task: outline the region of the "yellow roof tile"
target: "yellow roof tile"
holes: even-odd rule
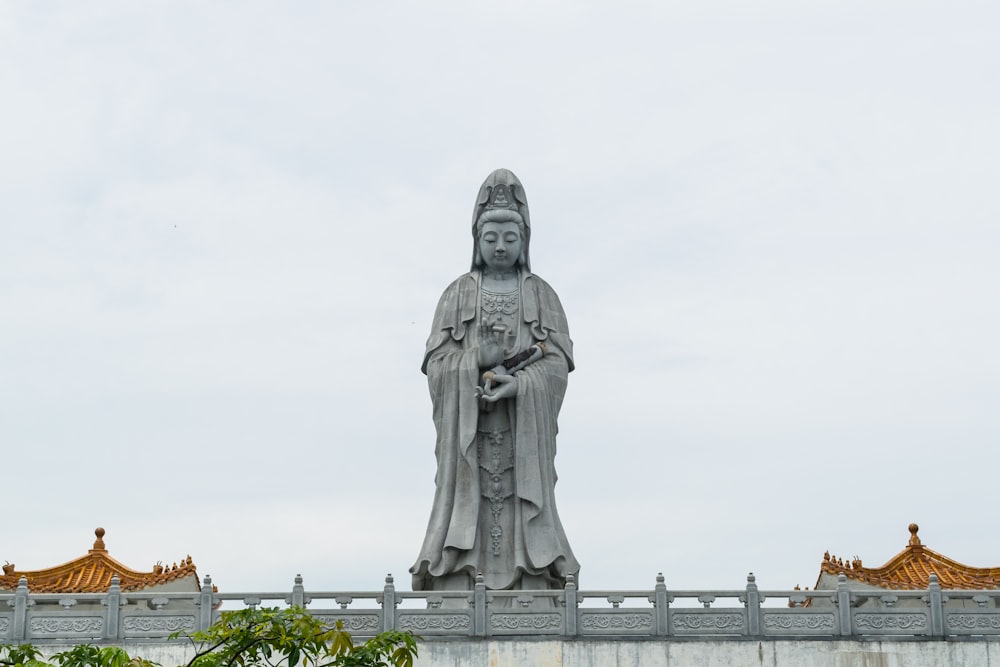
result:
[[[849,579],[882,588],[912,590],[927,589],[930,574],[936,574],[941,588],[959,590],[1000,588],[1000,567],[988,568],[975,568],[957,562],[924,546],[917,535],[920,526],[914,523],[909,525],[910,536],[907,547],[881,567],[875,568],[864,567],[859,557],[847,562],[826,552],[821,565],[821,578],[823,572],[835,575],[843,574]]]
[[[113,576],[117,574],[122,591],[133,591],[170,582],[190,576],[197,582],[197,572],[190,555],[169,567],[156,564],[151,572],[141,572],[130,569],[108,555],[103,539],[106,530],[98,527],[95,531],[96,540],[91,550],[84,556],[55,567],[37,571],[16,571],[14,564],[3,564],[3,573],[0,577],[0,589],[15,589],[21,576],[27,577],[29,590],[36,593],[90,593],[107,591]]]

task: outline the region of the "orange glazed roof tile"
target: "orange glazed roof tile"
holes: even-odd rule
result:
[[[919,590],[928,588],[930,574],[936,574],[942,589],[966,590],[973,589],[1000,589],[1000,567],[990,568],[975,568],[959,563],[924,546],[917,535],[919,527],[914,523],[909,525],[910,537],[907,547],[880,568],[865,568],[859,558],[846,562],[825,552],[821,568],[821,577],[823,572],[835,575],[844,574],[848,579],[883,588],[911,590]]]
[[[118,576],[123,591],[135,591],[192,576],[197,580],[197,572],[190,556],[168,568],[157,563],[151,572],[138,572],[127,567],[109,556],[103,542],[104,528],[96,528],[95,533],[97,538],[88,554],[82,557],[52,568],[33,571],[16,571],[14,564],[3,564],[3,574],[0,578],[0,589],[16,589],[20,578],[26,577],[29,590],[36,593],[90,593],[107,591],[114,575]]]

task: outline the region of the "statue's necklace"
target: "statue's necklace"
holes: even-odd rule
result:
[[[481,291],[481,308],[484,314],[491,315],[498,313],[498,312],[508,316],[512,316],[517,312],[519,304],[519,294],[515,283],[514,289],[507,292],[497,292],[489,290],[484,287]]]

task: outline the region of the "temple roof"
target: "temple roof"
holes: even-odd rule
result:
[[[842,573],[850,580],[882,588],[916,590],[928,588],[930,574],[936,574],[941,587],[945,589],[965,590],[972,589],[1000,589],[1000,567],[988,568],[976,568],[965,565],[925,547],[917,535],[920,526],[914,523],[909,525],[910,538],[907,547],[879,568],[864,567],[860,558],[845,561],[825,553],[821,567],[820,580],[824,572],[836,576]]]
[[[0,578],[0,589],[16,589],[19,580],[22,576],[27,579],[29,590],[36,593],[91,593],[108,591],[113,576],[117,575],[122,591],[134,591],[164,584],[193,576],[196,586],[198,581],[196,569],[190,555],[169,567],[157,563],[151,572],[140,572],[131,569],[109,556],[103,540],[106,531],[100,527],[95,530],[96,542],[86,555],[58,566],[42,570],[28,571],[18,571],[13,564],[3,564],[3,574]]]

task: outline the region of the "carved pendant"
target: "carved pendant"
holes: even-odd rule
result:
[[[505,440],[505,433],[496,428],[493,432],[481,434],[479,452],[480,468],[486,473],[487,481],[482,488],[487,491],[482,494],[485,499],[489,501],[493,524],[490,530],[492,552],[494,556],[500,557],[503,534],[503,528],[501,524],[501,518],[504,507],[504,501],[512,495],[512,491],[505,488],[503,475],[513,468],[513,453],[511,449],[510,461],[504,462],[503,447]],[[483,439],[489,443],[489,465],[485,464],[482,448]]]

